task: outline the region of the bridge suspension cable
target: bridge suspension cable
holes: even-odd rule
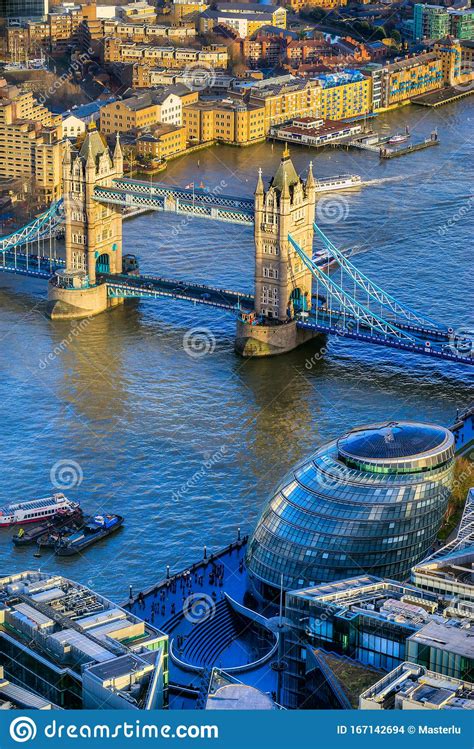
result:
[[[395,338],[400,341],[414,343],[415,339],[406,332],[382,317],[363,304],[319,268],[305,253],[292,236],[288,234],[288,239],[291,245],[308,268],[329,294],[330,300],[337,300],[341,306],[340,310],[334,310],[331,305],[327,313],[331,322],[334,315],[343,319],[343,327],[346,323],[346,315],[354,320],[387,337]]]
[[[63,202],[62,199],[52,203],[48,210],[41,214],[35,219],[18,230],[4,237],[0,238],[0,252],[5,252],[26,244],[35,239],[40,239],[48,234],[51,229],[61,223],[63,219],[60,211]]]
[[[386,309],[398,319],[402,317],[411,324],[415,323],[425,328],[427,324],[435,330],[440,330],[440,325],[429,318],[421,315],[406,305],[401,303],[391,295],[382,289],[353,265],[347,257],[339,250],[335,246],[319,227],[314,223],[314,230],[321,239],[326,247],[333,255],[342,269],[344,269],[357,286],[376,302]]]

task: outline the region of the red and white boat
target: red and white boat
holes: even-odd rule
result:
[[[79,503],[68,500],[63,493],[58,493],[46,498],[29,500],[0,507],[0,527],[6,527],[18,524],[23,524],[42,521],[60,515],[67,515],[72,513],[79,507]]]

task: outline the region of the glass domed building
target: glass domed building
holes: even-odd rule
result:
[[[358,575],[364,572],[383,577],[403,579],[408,576],[411,566],[425,556],[436,538],[446,508],[451,486],[454,461],[454,435],[446,428],[428,424],[399,421],[356,428],[339,439],[322,446],[310,457],[295,467],[282,481],[266,505],[248,545],[246,564],[251,592],[266,600],[276,599],[281,583],[286,591]]]

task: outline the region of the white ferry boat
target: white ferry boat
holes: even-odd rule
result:
[[[339,175],[325,179],[318,179],[316,182],[316,192],[321,192],[348,189],[362,186],[362,180],[360,175]]]
[[[6,527],[17,524],[22,524],[41,521],[62,514],[68,515],[73,512],[79,507],[78,503],[67,499],[63,493],[57,493],[48,498],[36,499],[10,504],[0,508],[0,527]]]

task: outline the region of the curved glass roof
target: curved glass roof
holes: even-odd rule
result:
[[[442,454],[454,446],[454,439],[451,431],[439,426],[420,423],[397,421],[365,427],[351,431],[337,441],[340,459],[348,458],[365,463],[388,463],[411,459],[411,462],[439,456],[439,463],[447,458]]]
[[[442,427],[406,422],[395,422],[363,427],[323,446],[307,459],[300,462],[285,476],[267,502],[248,545],[247,568],[253,589],[265,595],[265,584],[278,589],[283,575],[283,585],[287,590],[356,575],[362,571],[383,577],[402,578],[408,574],[411,566],[425,556],[435,539],[446,508],[452,480],[454,445],[453,434]],[[392,438],[398,443],[391,455]]]

